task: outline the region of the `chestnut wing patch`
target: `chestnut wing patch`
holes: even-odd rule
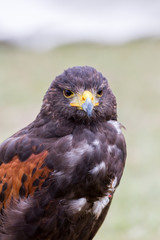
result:
[[[38,154],[31,154],[29,158],[26,161],[22,162],[17,155],[14,156],[9,163],[2,163],[0,167],[0,209],[8,206],[12,199],[17,199],[25,197],[28,197],[28,195],[33,195],[37,190],[41,189],[47,178],[48,178],[51,171],[44,163],[44,161],[48,154],[48,150],[45,150]]]

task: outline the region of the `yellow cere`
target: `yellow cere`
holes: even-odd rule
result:
[[[85,99],[90,98],[94,106],[98,106],[100,104],[97,102],[95,102],[95,98],[94,95],[89,91],[87,90],[82,93],[83,94],[78,93],[73,100],[75,100],[69,104],[72,106],[74,106],[80,108],[78,109],[82,109],[82,104],[87,100]]]

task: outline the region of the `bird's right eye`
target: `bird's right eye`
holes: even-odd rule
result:
[[[63,89],[63,94],[66,98],[70,98],[74,96],[74,94],[71,90],[65,89],[64,91]]]

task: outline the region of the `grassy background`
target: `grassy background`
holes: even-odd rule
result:
[[[120,186],[117,190],[110,210],[105,222],[95,238],[95,240],[105,239],[116,240],[122,239],[125,240],[147,240],[160,239],[160,178],[159,180],[160,135],[160,41],[156,40],[147,40],[131,43],[126,45],[109,47],[100,45],[88,44],[78,44],[61,47],[45,53],[38,53],[17,49],[2,45],[0,47],[0,142],[15,132],[31,122],[37,114],[40,108],[43,95],[56,75],[60,74],[66,68],[77,65],[89,65],[94,67],[105,75],[108,79],[112,89],[117,98],[119,121],[126,126],[125,136],[127,141],[128,151],[128,155],[126,167],[122,181]]]

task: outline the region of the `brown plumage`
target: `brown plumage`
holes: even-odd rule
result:
[[[0,240],[40,240],[44,239],[51,240],[92,240],[102,223],[108,211],[114,192],[120,181],[124,169],[126,154],[125,140],[121,132],[121,124],[117,123],[116,100],[105,78],[93,68],[89,67],[75,67],[67,70],[53,81],[44,98],[41,110],[37,117],[32,123],[9,138],[0,145],[0,207],[1,211],[0,222]]]

